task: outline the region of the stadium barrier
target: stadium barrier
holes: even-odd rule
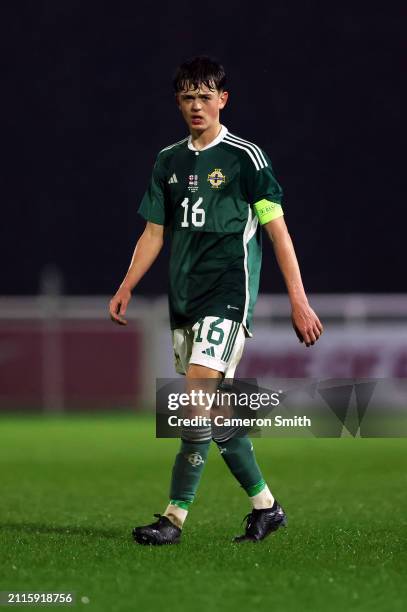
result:
[[[129,308],[127,328],[114,325],[108,318],[108,297],[74,297],[47,294],[37,297],[0,297],[0,411],[31,410],[59,413],[66,410],[151,409],[155,399],[155,378],[174,377],[171,339],[169,328],[166,296],[149,299],[137,297]],[[307,348],[299,343],[291,328],[288,297],[281,295],[260,295],[253,327],[254,338],[247,341],[244,355],[237,372],[238,377],[268,379],[273,377],[314,378],[359,378],[364,377],[407,378],[407,295],[353,295],[312,295],[309,300],[325,325],[325,332],[315,347]]]

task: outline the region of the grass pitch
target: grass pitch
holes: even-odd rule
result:
[[[258,544],[233,545],[230,538],[242,532],[241,519],[250,509],[245,493],[232,478],[213,444],[198,495],[186,524],[181,545],[172,547],[142,547],[132,542],[131,527],[153,521],[152,512],[162,512],[166,504],[171,465],[178,446],[178,440],[156,440],[151,416],[96,416],[4,418],[0,419],[1,563],[0,591],[75,591],[78,600],[75,607],[100,611],[153,610],[204,612],[214,610],[269,609],[274,612],[367,610],[372,611],[404,611],[407,605],[406,564],[407,439],[255,439],[257,457],[268,483],[288,514],[289,525]]]

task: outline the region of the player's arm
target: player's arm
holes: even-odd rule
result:
[[[318,339],[323,331],[323,327],[318,317],[309,304],[305,292],[302,281],[299,267],[293,244],[283,217],[284,216],[280,216],[263,225],[265,230],[273,244],[274,250],[278,264],[284,278],[292,308],[292,321],[294,329],[300,341],[305,343],[307,347],[314,344]]]
[[[164,226],[148,221],[144,231],[138,240],[135,247],[128,271],[118,290],[110,302],[109,307],[110,316],[113,321],[121,325],[126,325],[127,321],[124,317],[133,290],[141,279],[150,268],[156,259],[162,248],[164,240]]]

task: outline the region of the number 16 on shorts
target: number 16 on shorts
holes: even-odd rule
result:
[[[196,363],[207,364],[211,367],[210,363],[216,361],[220,367],[214,368],[224,372],[227,365],[236,354],[240,352],[240,357],[244,342],[244,336],[243,327],[241,323],[219,317],[214,317],[208,316],[199,320],[192,328],[194,335],[193,348],[190,363]]]

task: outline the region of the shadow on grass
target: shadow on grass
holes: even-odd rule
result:
[[[113,539],[121,539],[124,537],[128,538],[128,534],[118,530],[114,530],[75,526],[65,525],[67,526],[60,526],[46,525],[38,523],[2,523],[0,526],[0,530],[5,531],[17,531],[21,533],[38,534],[55,534],[68,536],[72,535],[74,536],[99,537]]]

